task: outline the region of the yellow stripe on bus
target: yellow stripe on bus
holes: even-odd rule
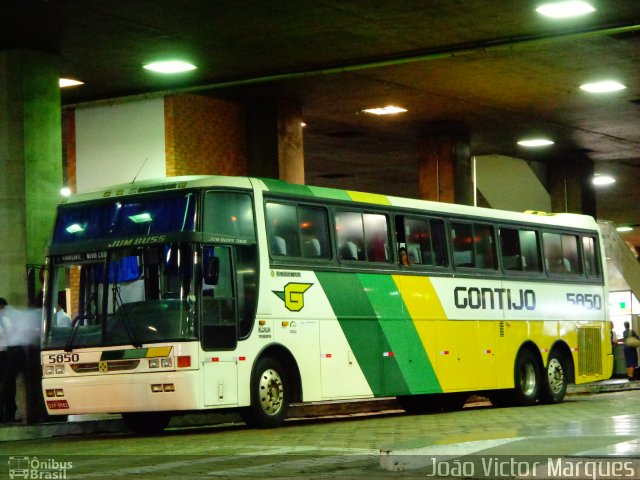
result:
[[[346,192],[353,201],[381,205],[391,205],[391,203],[387,196],[379,194],[367,193],[347,190]]]
[[[169,356],[173,347],[171,346],[166,346],[164,347],[152,347],[148,348],[146,355],[146,358],[164,357]]]

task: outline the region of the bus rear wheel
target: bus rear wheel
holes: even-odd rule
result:
[[[552,351],[549,356],[544,376],[543,385],[540,398],[541,402],[550,404],[559,403],[564,399],[568,385],[568,371],[567,362],[564,356],[559,351]]]
[[[258,361],[252,374],[251,387],[251,405],[242,411],[242,415],[247,425],[257,428],[273,428],[283,424],[289,405],[290,393],[288,380],[283,369],[278,361],[269,357],[264,357]]]
[[[122,417],[125,424],[131,431],[137,434],[150,435],[160,434],[168,425],[171,418],[170,413],[160,412],[142,412],[138,413],[123,413]]]
[[[541,383],[540,364],[538,360],[531,350],[524,349],[517,356],[514,368],[514,388],[507,390],[498,390],[490,392],[488,395],[493,405],[498,407],[521,406],[528,406],[535,405],[538,401],[541,395]]]
[[[511,399],[513,404],[523,406],[528,406],[535,405],[539,399],[541,383],[540,365],[535,355],[529,350],[522,350],[516,359],[514,375],[515,387],[510,393]]]

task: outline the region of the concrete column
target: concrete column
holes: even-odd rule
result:
[[[56,56],[29,50],[0,51],[0,154],[0,254],[4,268],[0,279],[0,295],[7,297],[10,304],[17,307],[34,306],[40,302],[42,287],[37,269],[31,269],[32,285],[28,288],[26,265],[43,265],[62,184],[61,115],[58,60]],[[41,375],[38,339],[31,339],[31,344],[24,346],[26,365],[19,378],[16,399],[18,417],[26,418],[31,423],[44,416],[40,379]],[[16,309],[13,320],[18,322],[33,321],[37,324],[40,316],[35,312],[19,314]],[[29,300],[29,289],[33,296]]]
[[[56,205],[60,199],[59,191],[62,184],[61,117],[58,60],[53,55],[27,50],[0,51],[0,122],[0,232],[0,255],[3,265],[3,272],[0,276],[0,296],[5,296],[12,305],[26,306],[28,301],[26,265],[43,265],[46,248],[52,229]],[[36,277],[36,292],[41,288]]]
[[[595,191],[593,187],[592,180],[594,173],[594,166],[592,161],[586,158],[571,158],[557,163],[549,167],[550,175],[550,190],[552,211],[557,213],[562,212],[579,213],[596,216],[596,206]]]
[[[419,190],[421,199],[469,205],[473,205],[473,184],[471,170],[469,135],[466,127],[458,124],[440,124],[431,126],[421,135],[419,143]]]
[[[248,174],[252,176],[278,178],[292,183],[301,184],[305,183],[302,131],[302,112],[300,106],[296,103],[283,100],[261,101],[252,103],[248,108],[247,132],[248,136]]]

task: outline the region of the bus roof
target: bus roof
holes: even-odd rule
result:
[[[592,216],[568,213],[550,213],[534,211],[518,212],[407,198],[362,192],[288,183],[281,180],[233,176],[195,175],[145,180],[111,186],[94,192],[76,194],[69,197],[62,202],[70,204],[79,202],[156,192],[208,187],[221,187],[245,189],[249,190],[255,188],[263,191],[292,196],[310,197],[365,204],[396,207],[461,216],[483,217],[508,222],[520,222],[597,230],[597,224]]]

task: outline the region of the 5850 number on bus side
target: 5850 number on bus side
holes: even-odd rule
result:
[[[597,294],[566,293],[566,297],[567,301],[573,305],[579,307],[583,307],[589,310],[602,310],[602,297]]]

